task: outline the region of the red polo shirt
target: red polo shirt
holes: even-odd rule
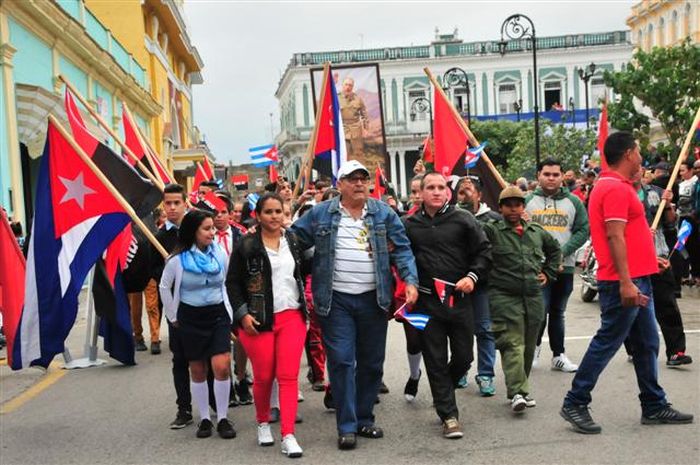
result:
[[[589,202],[589,219],[592,243],[598,263],[597,279],[619,281],[619,276],[616,270],[612,259],[606,231],[606,221],[622,221],[626,223],[624,234],[629,272],[631,278],[653,275],[658,272],[658,268],[653,238],[645,216],[645,210],[631,182],[615,172],[607,171],[602,173],[590,195]]]

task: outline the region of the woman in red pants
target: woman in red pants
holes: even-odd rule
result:
[[[277,194],[262,195],[255,208],[259,224],[256,232],[241,239],[231,257],[226,284],[230,302],[234,310],[234,318],[243,330],[237,333],[252,363],[254,379],[253,391],[258,425],[258,443],[262,446],[271,446],[274,442],[269,423],[270,415],[270,397],[272,382],[276,378],[279,384],[280,420],[283,453],[290,457],[301,457],[302,451],[294,436],[295,420],[297,410],[298,376],[302,352],[306,335],[306,309],[303,296],[303,281],[300,252],[296,237],[283,229],[284,219],[283,199]]]

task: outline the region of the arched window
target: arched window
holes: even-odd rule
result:
[[[647,35],[647,45],[646,49],[649,50],[653,47],[655,46],[654,35],[654,29],[653,24],[650,23],[648,26]]]
[[[687,37],[690,36],[691,30],[690,32],[691,18],[691,4],[687,2],[685,9],[684,28],[684,32],[683,37]]]
[[[658,28],[659,28],[658,35],[658,45],[662,47],[665,46],[666,42],[666,33],[665,24],[665,20],[662,16],[659,21],[659,25]]]
[[[643,45],[643,31],[641,27],[638,32],[637,46],[640,47],[644,46]]]

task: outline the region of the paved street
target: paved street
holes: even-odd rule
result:
[[[399,325],[391,322],[384,380],[391,390],[376,408],[378,422],[387,432],[383,440],[360,439],[357,450],[342,453],[335,448],[335,416],[322,408],[322,393],[312,392],[304,377],[306,365],[302,364],[302,387],[306,400],[299,406],[305,421],[296,429],[306,463],[390,463],[549,464],[574,463],[629,464],[698,464],[700,455],[700,422],[685,426],[642,426],[632,365],[626,361],[624,350],[616,355],[594,393],[592,416],[604,427],[601,436],[585,436],[573,433],[557,412],[573,375],[550,371],[548,350],[543,350],[542,363],[532,374],[533,394],[539,404],[522,417],[513,417],[505,401],[502,372],[497,366],[497,396],[490,398],[479,397],[470,372],[470,386],[457,394],[466,438],[455,442],[441,438],[441,428],[431,404],[427,380],[423,378],[415,404],[405,403],[402,392],[407,373],[403,334]],[[11,375],[5,365],[0,368],[0,396],[4,412],[0,417],[0,463],[5,464],[103,464],[286,463],[290,460],[280,454],[278,442],[271,448],[259,448],[255,442],[254,406],[237,407],[229,411],[238,431],[238,438],[229,442],[218,438],[196,439],[194,426],[175,432],[167,428],[175,413],[174,395],[167,348],[161,356],[137,353],[138,367],[123,367],[111,361],[106,366],[66,372],[54,368],[45,376],[33,371]],[[667,369],[660,358],[660,379],[674,405],[684,411],[700,412],[700,290],[686,291],[681,303],[687,332],[688,351],[697,361],[687,369]],[[582,304],[576,290],[570,301],[567,324],[567,353],[574,362],[579,362],[598,323],[598,303]],[[85,322],[79,321],[69,341],[74,357],[81,351]],[[35,385],[50,376],[52,384]]]

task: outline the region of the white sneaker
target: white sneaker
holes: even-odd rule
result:
[[[281,452],[291,458],[297,458],[302,456],[303,452],[302,448],[299,445],[294,435],[292,434],[288,434],[283,437],[281,445]]]
[[[536,407],[536,400],[528,395],[524,396],[525,403],[527,408],[532,408]]]
[[[535,350],[532,364],[532,368],[534,368],[538,366],[539,365],[539,361],[541,350],[541,345],[537,345]]]
[[[257,430],[257,440],[259,446],[270,446],[274,444],[274,440],[269,423],[264,422],[259,424]]]
[[[299,388],[298,393],[298,402],[302,402],[304,401],[304,397],[302,392]]]
[[[525,410],[527,406],[527,402],[523,396],[519,394],[517,394],[512,398],[511,403],[511,408],[513,412],[519,413],[523,413]]]
[[[578,370],[578,366],[570,361],[566,355],[562,353],[558,356],[552,358],[551,366],[552,370],[556,370],[564,372],[575,372]]]

